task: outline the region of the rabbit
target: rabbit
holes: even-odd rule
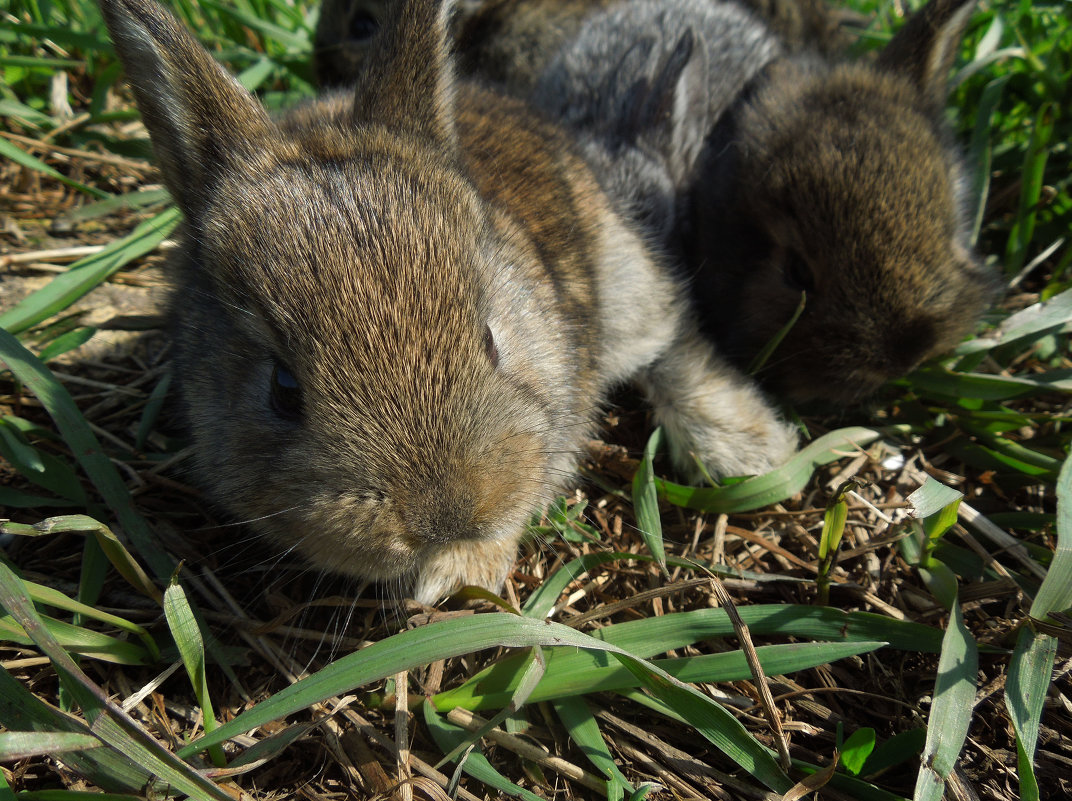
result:
[[[914,15],[872,61],[840,62],[811,52],[783,53],[772,58],[757,51],[724,78],[735,85],[736,96],[710,132],[675,235],[693,277],[692,293],[706,330],[738,364],[750,363],[791,319],[804,294],[804,311],[758,376],[778,395],[796,402],[820,401],[846,406],[867,398],[886,382],[949,349],[971,331],[999,288],[996,276],[971,250],[967,209],[968,181],[944,114],[949,69],[974,7],[974,0],[933,0]],[[710,46],[730,45],[729,40],[707,38]]]
[[[868,21],[865,16],[847,8],[832,6],[824,0],[737,0],[749,9],[777,36],[780,43],[791,51],[811,49],[828,56],[836,56],[844,53],[855,40],[852,28],[864,28]]]
[[[620,0],[475,0],[458,8],[451,25],[460,71],[492,81],[523,97],[531,91],[555,54],[574,39],[586,18],[619,4]],[[314,69],[319,86],[331,87],[352,84],[388,4],[394,0],[322,0],[314,44]],[[864,23],[862,18],[843,9],[835,9],[822,0],[741,0],[752,12],[764,18],[789,48],[815,47],[826,53],[840,53],[852,42],[847,27]],[[699,0],[706,6],[734,5],[723,0]]]
[[[571,476],[609,388],[629,379],[642,383],[672,444],[671,455],[682,468],[728,475],[762,472],[790,456],[796,436],[751,384],[725,364],[699,334],[678,282],[642,233],[616,211],[566,134],[518,101],[457,76],[446,44],[450,6],[427,0],[393,3],[355,87],[297,106],[277,121],[154,0],[100,0],[104,17],[152,140],[165,182],[186,217],[185,233],[173,256],[174,368],[202,480],[215,503],[320,568],[361,579],[394,582],[421,603],[432,603],[466,583],[499,591],[529,519]]]

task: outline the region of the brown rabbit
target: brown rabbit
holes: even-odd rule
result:
[[[788,322],[805,292],[805,311],[761,374],[771,388],[795,400],[856,401],[925,360],[948,350],[970,331],[996,292],[996,278],[971,252],[966,207],[967,181],[944,116],[948,74],[975,0],[933,0],[910,19],[873,62],[837,63],[806,52],[741,63],[736,101],[721,114],[708,139],[679,231],[695,281],[694,293],[708,329],[729,355],[748,361]]]
[[[670,437],[677,462],[688,468],[694,455],[707,469],[723,475],[762,471],[788,456],[794,437],[751,386],[715,357],[684,310],[679,288],[637,232],[619,216],[562,133],[501,94],[455,79],[445,41],[447,11],[431,0],[409,0],[393,5],[355,92],[331,95],[296,109],[276,123],[169,13],[150,0],[102,0],[104,15],[153,141],[168,186],[187,217],[186,232],[173,264],[179,278],[172,309],[177,339],[175,366],[204,482],[220,505],[323,568],[368,579],[406,581],[417,599],[429,603],[463,583],[500,588],[528,519],[570,476],[608,387],[632,377],[642,381]]]

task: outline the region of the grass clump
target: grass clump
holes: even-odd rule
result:
[[[447,612],[408,607],[401,619],[345,584],[262,555],[263,545],[216,521],[184,478],[181,433],[168,427],[165,337],[151,314],[130,314],[119,297],[160,285],[158,254],[179,221],[155,182],[146,145],[93,2],[11,0],[0,28],[0,204],[4,290],[25,296],[0,308],[0,502],[5,508],[0,577],[0,798],[78,798],[89,788],[128,797],[439,796],[432,784],[456,788],[460,797],[762,797],[810,780],[857,799],[936,798],[957,782],[993,799],[1015,784],[1024,799],[1060,793],[1069,720],[1046,706],[1051,683],[1067,693],[1068,673],[1051,674],[1069,638],[1062,612],[1072,605],[1072,468],[1068,467],[1070,289],[1072,26],[1064,4],[988,3],[974,17],[960,57],[952,112],[973,164],[979,247],[1003,270],[1009,289],[977,338],[885,390],[868,409],[805,419],[812,439],[790,463],[771,474],[719,487],[684,487],[666,476],[657,434],[648,440],[644,412],[625,400],[608,414],[607,442],[593,447],[585,482],[535,522],[542,544],[523,553],[503,600],[476,594],[470,607]],[[315,7],[276,0],[227,3],[185,0],[172,7],[272,107],[311,93],[309,58]],[[893,4],[860,2],[857,9],[876,18],[862,41],[882,40],[892,23]],[[767,675],[775,726],[764,716],[756,661]],[[733,598],[740,621],[713,585],[717,579]]]

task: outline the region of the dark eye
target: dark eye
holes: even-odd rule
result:
[[[296,379],[289,369],[277,362],[274,367],[271,378],[270,395],[270,405],[274,412],[280,417],[287,420],[295,420],[301,415],[302,399],[301,389]]]
[[[787,252],[783,268],[783,278],[787,285],[798,291],[812,292],[815,288],[814,277],[811,270],[805,261],[797,253]]]
[[[490,326],[485,326],[484,341],[485,350],[487,357],[493,368],[498,368],[499,356],[497,348]]]
[[[379,22],[367,12],[359,12],[350,19],[349,32],[352,39],[361,41],[369,39],[376,34],[380,27]]]

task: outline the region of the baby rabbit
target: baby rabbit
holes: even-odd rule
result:
[[[173,17],[151,0],[100,0],[104,16],[149,131],[168,187],[186,216],[186,232],[172,264],[177,276],[172,312],[176,334],[175,366],[203,480],[220,505],[321,567],[357,577],[405,582],[416,599],[429,604],[464,583],[499,590],[528,518],[571,474],[608,387],[632,377],[644,382],[681,466],[699,463],[720,475],[763,471],[788,456],[794,437],[751,386],[717,360],[684,311],[679,287],[642,238],[612,206],[566,136],[516,101],[456,78],[446,44],[449,8],[431,0],[393,2],[354,91],[330,95],[295,109],[276,123]]]
[[[948,74],[975,0],[932,0],[905,24],[873,62],[837,63],[807,52],[772,57],[759,47],[723,78],[734,85],[736,97],[710,132],[678,231],[694,281],[693,292],[707,329],[728,353],[746,363],[790,320],[804,292],[807,302],[802,314],[760,375],[773,390],[796,401],[820,399],[851,403],[872,393],[884,382],[953,347],[974,325],[996,292],[996,278],[971,252],[966,207],[967,182],[944,115]],[[732,45],[730,38],[706,35],[711,49]],[[756,22],[757,34],[770,38]]]

